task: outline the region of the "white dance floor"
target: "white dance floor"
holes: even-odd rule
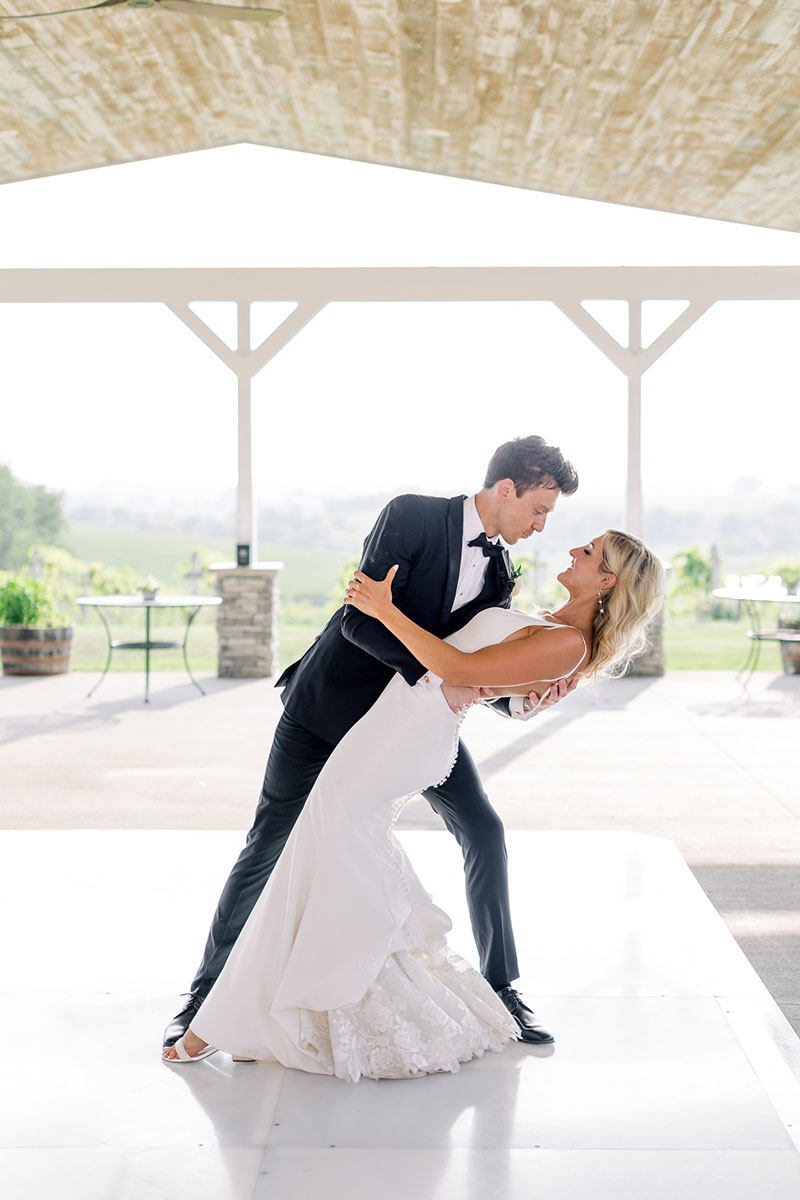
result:
[[[0,1022],[5,1032],[0,1075],[0,1196],[8,1200],[370,1200],[695,1200],[797,1200],[800,1190],[800,1044],[670,842],[624,833],[512,833],[509,837],[514,913],[523,973],[519,987],[557,1037],[555,1048],[514,1047],[465,1066],[459,1075],[353,1085],[261,1064],[235,1064],[222,1053],[189,1067],[167,1068],[159,1060],[160,1035],[196,965],[217,894],[242,839],[230,832],[17,831],[0,834],[0,877],[6,973],[0,984]],[[446,833],[414,832],[401,835],[422,878],[454,919],[453,946],[474,960],[462,896],[463,880],[457,848]]]

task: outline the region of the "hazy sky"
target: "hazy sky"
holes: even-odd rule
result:
[[[687,265],[800,263],[800,235],[582,201],[279,150],[241,146],[0,186],[0,267],[137,266]],[[254,386],[255,475],[263,500],[298,490],[356,493],[416,489],[446,493],[477,486],[490,450],[509,437],[536,431],[560,445],[580,469],[583,493],[622,494],[625,476],[626,386],[621,374],[549,304],[414,305],[330,306],[257,377]],[[80,491],[97,489],[111,501],[133,484],[218,491],[236,484],[236,383],[231,373],[162,306],[4,306],[1,326],[3,419],[0,458],[25,480]],[[725,492],[739,475],[760,475],[776,490],[800,483],[797,433],[800,304],[727,304],[716,305],[643,379],[645,497],[680,489]],[[231,314],[213,313],[221,332]]]

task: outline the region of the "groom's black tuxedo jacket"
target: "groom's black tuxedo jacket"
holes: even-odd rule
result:
[[[399,609],[427,630],[443,638],[463,627],[477,612],[489,607],[509,607],[513,586],[509,555],[489,558],[482,591],[476,599],[451,614],[459,574],[463,540],[463,495],[449,499],[405,494],[389,502],[365,541],[360,567],[369,577],[382,580],[392,565],[399,565],[393,583],[393,598]],[[365,616],[349,605],[340,607],[303,657],[286,669],[275,686],[284,686],[282,700],[287,712],[302,725],[330,743],[336,743],[372,705],[396,671],[413,687],[426,669],[376,620]]]

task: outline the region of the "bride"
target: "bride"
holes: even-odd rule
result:
[[[356,1081],[360,1078],[401,1078],[459,1069],[459,1064],[517,1039],[518,1027],[485,978],[446,947],[450,922],[421,885],[392,830],[406,800],[447,777],[456,758],[459,727],[466,711],[454,714],[439,691],[409,685],[396,674],[370,710],[339,742],[319,777],[275,867],[216,982],[182,1038],[163,1052],[165,1062],[196,1061],[222,1048],[237,1059],[268,1059],[290,1067]],[[554,614],[532,615],[501,608],[486,609],[444,641],[420,628],[391,602],[392,569],[381,582],[355,571],[344,601],[384,624],[428,670],[456,684],[491,687],[496,695],[526,695],[564,677],[595,678],[617,672],[645,645],[646,629],[662,602],[664,575],[660,562],[637,538],[612,530],[570,552],[571,565],[557,576],[570,597]]]

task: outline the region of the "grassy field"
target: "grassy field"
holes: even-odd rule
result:
[[[665,660],[668,670],[738,670],[745,661],[750,645],[745,635],[747,627],[746,621],[700,621],[684,618],[677,620],[673,618],[667,621],[664,633]],[[781,673],[782,667],[779,646],[774,643],[762,643],[757,670]]]
[[[743,664],[748,648],[744,622],[714,621],[701,622],[685,619],[667,621],[664,637],[667,668],[673,670],[736,670]],[[98,618],[93,612],[88,612],[83,620],[77,618],[73,652],[73,670],[101,671],[106,658],[106,637]],[[287,618],[280,621],[279,662],[281,668],[298,657],[309,646],[327,618],[327,609],[309,610],[307,619],[299,621]],[[188,647],[189,660],[193,670],[208,672],[216,670],[217,646],[214,611],[208,610],[200,613],[192,627]],[[107,612],[114,639],[137,640],[144,634],[143,613],[136,611],[124,615]],[[153,613],[152,636],[158,640],[180,641],[186,625],[175,620],[175,612]],[[183,668],[182,653],[177,651],[155,651],[151,657],[151,670],[174,670]],[[143,670],[144,653],[120,650],[115,652],[112,664],[113,670]],[[758,669],[778,673],[782,670],[779,650],[776,644],[766,643],[762,647]]]
[[[100,561],[109,566],[130,565],[140,576],[154,575],[166,590],[186,592],[187,583],[178,568],[196,550],[205,550],[222,560],[230,558],[234,547],[225,539],[203,538],[194,534],[120,528],[75,522],[71,523],[69,541],[72,552],[85,562]],[[279,662],[281,668],[302,654],[322,627],[331,611],[338,580],[349,555],[341,552],[265,544],[260,547],[261,560],[279,560],[285,565],[280,577],[281,608]],[[742,665],[748,650],[745,620],[701,621],[689,616],[669,617],[666,623],[664,637],[667,668],[672,670],[703,669],[736,670]],[[106,660],[106,635],[94,611],[77,615],[72,669],[100,672]],[[217,653],[214,611],[202,611],[191,628],[188,652],[193,671],[216,671]],[[143,613],[107,612],[115,639],[136,640],[143,636]],[[175,612],[153,613],[153,636],[162,640],[181,640],[185,626]],[[183,662],[181,651],[159,651],[151,655],[151,670],[181,670]],[[136,651],[116,651],[112,663],[112,670],[143,670],[144,654]],[[758,669],[775,673],[782,671],[778,645],[763,644]]]

